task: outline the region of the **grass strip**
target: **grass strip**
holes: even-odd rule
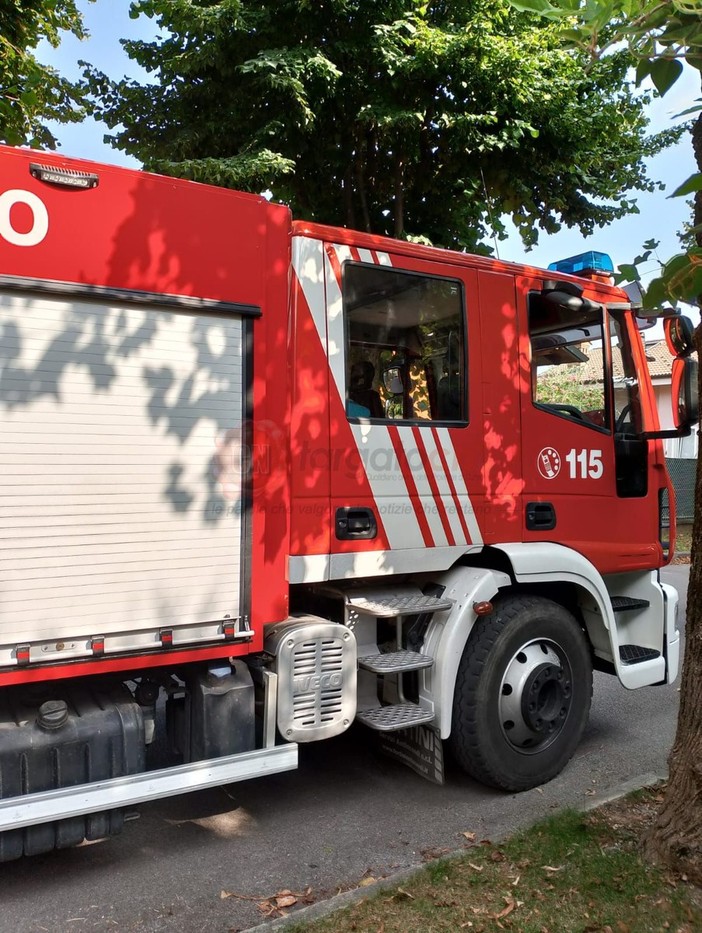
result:
[[[682,525],[677,528],[675,551],[678,552],[689,552],[691,549],[692,529],[692,525]]]
[[[470,847],[462,857],[436,861],[394,890],[387,890],[313,923],[292,927],[300,933],[454,933],[460,930],[483,933],[509,929],[521,933],[660,933],[667,930],[688,933],[702,930],[702,891],[677,878],[643,863],[639,854],[639,839],[656,812],[661,788],[645,789],[590,813],[563,811],[497,845],[485,840]]]

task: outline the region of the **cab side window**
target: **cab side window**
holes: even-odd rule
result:
[[[636,436],[643,430],[642,413],[638,376],[623,316],[612,313],[610,319],[610,333],[612,364],[614,434],[627,434]]]
[[[346,335],[346,407],[349,418],[380,419],[420,422],[463,422],[467,421],[464,307],[462,285],[458,281],[396,270],[386,266],[346,263],[343,268],[343,295]]]
[[[591,307],[575,312],[543,300],[540,294],[532,294],[529,305],[529,323],[531,350],[532,402],[539,408],[590,427],[609,429],[608,394],[606,390],[605,359],[603,348],[603,313],[601,307]]]

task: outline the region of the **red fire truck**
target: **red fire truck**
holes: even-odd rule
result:
[[[574,752],[589,716],[593,669],[611,672],[627,689],[672,682],[678,669],[677,593],[658,579],[674,534],[674,507],[636,308],[608,275],[606,256],[591,254],[542,270],[293,220],[285,207],[233,191],[26,150],[1,148],[0,158],[0,859],[47,851],[119,831],[125,809],[154,798],[296,768],[299,744],[335,736],[358,721],[429,778],[441,780],[444,741],[471,776],[496,787],[519,791],[554,778]],[[673,317],[666,327],[673,352],[677,429],[689,430],[696,405],[687,321]],[[170,751],[168,768],[148,751],[162,731]]]

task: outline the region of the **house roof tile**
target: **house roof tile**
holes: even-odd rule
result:
[[[664,340],[646,345],[645,351],[648,362],[649,371],[652,377],[663,377],[671,375],[672,365],[672,358]],[[600,382],[602,377],[602,348],[592,348],[588,351],[590,360],[581,367],[578,367],[576,371],[581,382]],[[614,358],[614,379],[620,378],[624,375],[620,358]]]

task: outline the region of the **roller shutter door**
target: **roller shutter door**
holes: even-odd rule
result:
[[[50,661],[90,655],[92,639],[105,635],[105,653],[158,648],[164,629],[172,631],[173,644],[194,644],[221,639],[224,621],[238,618],[241,609],[242,501],[242,422],[244,415],[244,324],[236,315],[199,313],[170,308],[7,292],[0,293],[0,665],[16,663],[16,646],[30,643],[32,661]]]

